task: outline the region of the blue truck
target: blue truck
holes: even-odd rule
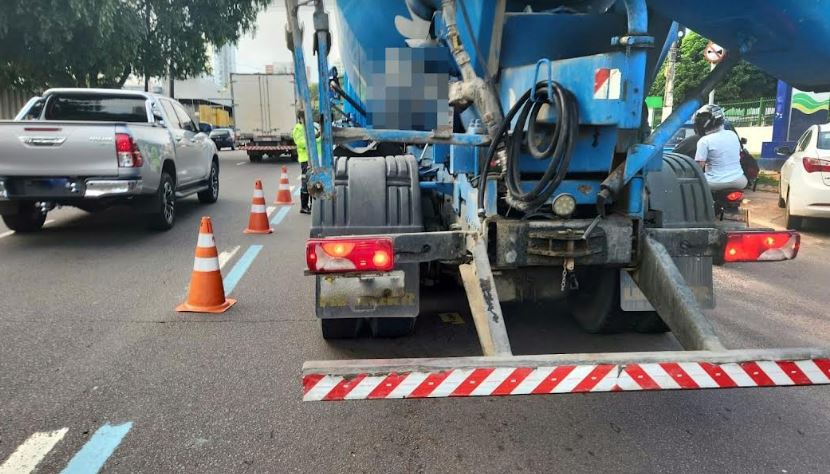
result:
[[[830,89],[830,69],[818,70],[810,65],[830,61],[830,2],[675,0],[400,0],[335,0],[336,37],[332,37],[331,18],[322,1],[287,0],[287,45],[293,52],[298,92],[307,121],[321,124],[323,147],[310,152],[309,190],[317,200],[306,250],[308,272],[316,282],[316,309],[324,338],[401,337],[411,333],[420,310],[420,286],[447,273],[461,276],[483,355],[443,358],[310,361],[303,366],[304,400],[377,399],[830,384],[830,353],[826,348],[729,350],[721,342],[703,310],[714,307],[712,265],[733,262],[783,261],[795,258],[801,240],[797,232],[729,227],[715,219],[711,194],[700,168],[687,156],[664,152],[664,146],[706,100],[709,93],[742,58],[802,90]],[[672,332],[684,351],[513,356],[500,303],[559,300],[585,332]],[[675,111],[652,132],[644,121],[644,100],[682,24],[726,47],[727,55]],[[319,113],[312,108],[298,16],[298,3],[314,5],[313,32],[319,84]],[[336,40],[343,66],[337,74],[329,75],[328,52]],[[334,109],[348,118],[333,128]]]

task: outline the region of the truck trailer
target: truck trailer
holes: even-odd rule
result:
[[[830,383],[830,353],[827,348],[726,349],[703,310],[714,307],[713,265],[736,262],[778,262],[795,258],[801,241],[798,232],[729,226],[715,218],[711,192],[700,166],[687,156],[664,152],[664,145],[708,99],[709,93],[742,58],[802,90],[830,90],[830,70],[811,66],[830,61],[830,2],[677,0],[481,0],[336,0],[333,5],[339,33],[333,37],[323,0],[313,1],[315,50],[320,84],[326,84],[330,43],[337,41],[343,66],[338,94],[349,94],[348,112],[360,112],[356,127],[333,127],[329,89],[319,87],[320,115],[313,116],[296,0],[286,0],[290,48],[306,123],[321,123],[323,149],[310,148],[309,190],[316,199],[306,254],[309,275],[315,280],[316,312],[324,338],[403,337],[411,332],[420,309],[421,281],[447,269],[460,273],[483,355],[440,358],[307,361],[303,367],[304,400],[315,401],[809,385]],[[561,300],[583,330],[591,333],[672,332],[683,351],[513,356],[500,303]],[[727,52],[697,88],[653,131],[646,125],[644,98],[658,74],[682,24],[719,43]],[[377,80],[386,78],[386,93],[379,93]],[[416,84],[426,84],[421,94],[411,92]],[[424,99],[434,99],[435,107],[423,108]]]
[[[294,74],[251,74],[231,73],[231,88],[235,128],[237,135],[237,148],[246,151],[251,162],[260,162],[266,154],[272,157],[286,155],[296,158],[296,148],[291,137],[291,133],[296,122],[296,100]]]

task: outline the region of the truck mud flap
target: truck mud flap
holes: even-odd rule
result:
[[[474,357],[306,362],[303,367],[303,401],[321,401],[531,395],[597,392],[616,392],[658,390],[680,390],[819,385],[830,384],[830,351],[817,349],[693,351],[487,357]]]

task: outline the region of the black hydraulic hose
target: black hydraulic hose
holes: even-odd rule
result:
[[[548,82],[542,81],[535,85],[536,101],[530,101],[532,90],[526,91],[513,106],[497,129],[496,137],[491,143],[485,158],[480,164],[478,204],[479,209],[483,209],[487,170],[502,142],[506,142],[507,163],[505,171],[505,181],[509,192],[507,201],[510,206],[526,213],[533,212],[546,202],[565,178],[577,138],[579,127],[578,109],[576,100],[572,93],[556,82],[552,82],[553,98],[548,95]],[[520,162],[522,147],[526,143],[533,157],[539,159],[551,158],[547,169],[531,191],[525,192],[521,189],[521,175]],[[537,118],[543,104],[547,104],[552,108],[557,119],[554,130],[546,145],[539,149]],[[518,113],[518,118],[510,136],[506,135],[513,119]]]
[[[330,81],[330,86],[335,92],[341,96],[360,114],[365,117],[367,116],[365,109],[353,98],[338,84],[334,81]]]

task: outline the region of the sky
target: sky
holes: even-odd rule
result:
[[[287,21],[287,14],[283,0],[274,0],[270,6],[258,16],[255,30],[245,35],[238,43],[236,60],[237,64],[237,72],[245,73],[264,72],[267,64],[292,63],[292,54],[287,48],[285,42],[285,28]],[[310,66],[312,77],[311,82],[316,82],[317,73],[316,56],[312,56],[313,34],[313,7],[300,7],[300,22],[304,24],[304,48],[306,63]],[[332,32],[333,39],[336,39],[336,29],[335,18],[332,12],[333,1],[326,1],[326,7],[329,12],[330,28]],[[334,47],[328,58],[330,63],[340,61],[336,41]]]

